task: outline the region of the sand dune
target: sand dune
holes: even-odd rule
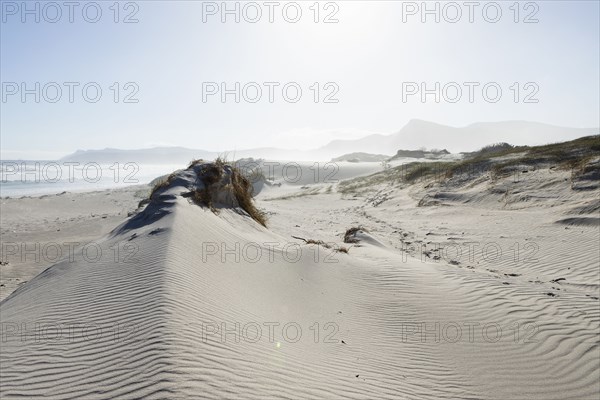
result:
[[[243,212],[227,184],[233,180],[226,169],[211,196],[214,212],[193,202],[193,192],[210,187],[199,165],[180,173],[156,193],[148,206],[97,242],[103,255],[95,262],[81,254],[50,267],[0,303],[3,330],[0,375],[1,398],[258,398],[304,398],[593,399],[600,393],[598,297],[597,245],[600,235],[597,226],[556,224],[577,198],[549,213],[547,208],[502,209],[493,192],[466,207],[460,203],[470,194],[443,197],[446,206],[416,207],[423,195],[434,195],[435,187],[398,190],[383,185],[375,190],[383,201],[359,201],[353,197],[320,191],[314,195],[266,201],[275,191],[261,193],[257,204],[269,212],[268,229]],[[536,264],[511,263],[512,252],[492,261],[483,257],[434,260],[436,243],[494,242],[504,250],[516,242],[524,248],[529,240],[539,247]],[[359,243],[342,244],[343,231],[358,224],[369,228],[358,235]],[[330,249],[294,239],[292,235],[334,243]],[[569,189],[556,185],[556,196]],[[334,249],[351,246],[347,255]]]

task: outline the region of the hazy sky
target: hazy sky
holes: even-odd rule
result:
[[[227,2],[227,9],[239,9],[239,23],[235,14],[222,14],[223,2],[163,1],[108,2],[76,2],[66,7],[63,2],[26,2],[31,14],[24,13],[22,2],[2,1],[1,48],[1,149],[3,158],[55,158],[79,149],[112,147],[129,148],[175,145],[216,151],[268,146],[288,148],[315,148],[337,138],[356,138],[372,133],[394,133],[414,117],[459,127],[478,121],[529,120],[574,127],[599,127],[599,35],[599,1],[552,1],[520,2],[515,8],[514,1],[476,2],[471,8],[464,3],[427,2],[430,11],[438,7],[439,15],[423,13],[422,2],[374,1],[300,2]],[[422,81],[430,92],[423,103],[420,93]],[[222,103],[221,82],[230,90]],[[435,82],[440,82],[439,103],[435,98]],[[239,82],[239,103],[235,103],[235,83]],[[298,7],[303,13],[294,24]],[[325,97],[338,103],[324,103]],[[463,93],[457,101],[457,88]]]

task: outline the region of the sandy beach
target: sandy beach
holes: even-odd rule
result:
[[[352,176],[333,182],[299,180],[296,184],[264,185],[255,198],[256,211],[267,218],[267,228],[240,207],[228,166],[211,179],[214,163],[201,163],[173,175],[155,190],[148,203],[137,209],[139,200],[148,195],[148,187],[46,197],[2,200],[3,242],[93,241],[86,251],[78,247],[71,255],[44,271],[43,263],[11,260],[2,267],[2,398],[49,396],[53,398],[342,398],[593,399],[600,393],[599,355],[600,301],[598,185],[584,176],[574,182],[570,171],[547,167],[519,168],[520,173],[491,178],[489,172],[443,180],[425,178],[410,182],[354,166]]]
[[[0,368],[0,400],[222,400],[600,400],[600,1],[128,1],[5,1],[0,4]]]
[[[77,193],[66,192],[60,194],[0,199],[0,208],[2,248],[0,283],[0,301],[20,286],[54,263],[72,254],[78,249],[87,245],[91,252],[96,240],[100,239],[121,222],[136,209],[139,202],[150,191],[146,185],[104,191]]]

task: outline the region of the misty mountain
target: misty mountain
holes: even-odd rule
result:
[[[517,145],[537,145],[560,141],[570,140],[584,136],[598,134],[599,128],[567,128],[533,122],[514,121],[476,123],[463,127],[452,127],[416,119],[411,121],[398,132],[390,135],[375,134],[354,140],[335,140],[323,147],[318,151],[334,151],[341,155],[357,151],[380,154],[395,155],[398,149],[417,149],[421,147],[447,149],[454,154],[463,151],[474,151],[492,143],[505,142]]]
[[[109,148],[97,150],[79,150],[60,159],[60,161],[69,162],[96,162],[101,164],[124,163],[133,162],[143,164],[170,164],[176,162],[186,163],[194,159],[202,158],[213,159],[218,154],[202,150],[197,150],[181,147],[157,147],[148,149],[135,149],[129,150]]]
[[[342,161],[353,162],[381,162],[389,159],[389,156],[384,155],[380,154],[373,154],[361,152],[356,152],[354,153],[346,154],[338,157],[332,158],[331,162],[338,162]]]
[[[181,147],[160,147],[147,149],[125,150],[108,148],[100,150],[79,150],[61,159],[61,161],[96,162],[103,164],[134,162],[145,164],[154,164],[187,163],[194,159],[213,159],[220,155],[224,155],[229,159],[248,157],[282,160],[326,160],[352,153],[371,153],[390,157],[398,155],[398,150],[426,148],[447,149],[452,153],[475,151],[491,143],[506,142],[516,145],[537,145],[569,140],[585,136],[598,134],[600,128],[570,128],[525,121],[513,121],[476,123],[463,127],[452,127],[415,119],[394,134],[386,135],[376,134],[353,140],[335,140],[322,147],[311,150],[290,150],[274,148],[262,148],[219,152]]]

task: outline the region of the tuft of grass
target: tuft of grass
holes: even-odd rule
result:
[[[250,168],[249,169],[247,165],[245,166],[238,162],[236,162],[232,165],[242,172],[242,175],[246,177],[251,183],[265,182],[269,181],[261,167]]]
[[[253,191],[253,187],[248,178],[243,175],[239,169],[235,166],[226,162],[223,158],[219,157],[212,163],[205,163],[201,160],[192,161],[190,168],[199,164],[204,163],[198,173],[204,183],[204,188],[195,190],[192,194],[192,200],[197,204],[209,208],[216,214],[217,210],[214,206],[212,199],[217,189],[215,185],[221,181],[223,177],[225,167],[230,168],[231,172],[231,183],[230,188],[239,206],[252,218],[257,222],[266,227],[266,216],[254,206],[252,195]]]
[[[353,237],[357,233],[355,232],[362,231],[367,232],[369,231],[361,226],[357,226],[359,227],[352,227],[346,230],[343,241],[345,243],[356,243],[360,242],[358,240]]]
[[[247,177],[243,176],[239,169],[232,167],[232,182],[234,194],[237,201],[241,208],[247,212],[255,221],[266,227],[266,218],[265,214],[256,208],[253,202],[252,194],[253,192],[253,186]]]
[[[188,169],[193,167],[197,165],[206,162],[202,159],[195,159],[191,161],[188,166]]]
[[[325,248],[330,249],[332,246],[329,244],[321,240],[310,239],[306,239],[301,237],[296,236],[292,236],[293,238],[298,239],[303,241],[307,244],[313,244],[321,246]]]
[[[205,163],[201,160],[191,161],[190,168],[197,166],[195,165],[203,164],[201,169],[198,174],[202,179],[204,184],[204,188],[194,190],[192,194],[192,200],[198,205],[209,208],[216,213],[217,211],[214,207],[212,201],[214,187],[213,185],[222,179],[223,172],[221,160],[217,159],[214,163]]]
[[[406,171],[403,177],[403,180],[409,183],[414,183],[419,180],[425,180],[434,177],[444,177],[448,176],[449,168],[452,164],[451,162],[431,162],[419,163],[413,163],[407,164],[405,169]]]
[[[203,188],[205,189],[197,189],[192,192],[192,201],[196,204],[202,207],[210,208],[214,213],[218,213],[218,210],[213,206],[211,193],[208,187]]]
[[[173,173],[163,179],[159,179],[152,189],[149,195],[148,199],[151,201],[155,198],[156,193],[160,190],[169,186],[177,174]]]
[[[475,157],[483,156],[487,156],[500,154],[504,154],[508,152],[512,152],[515,147],[512,145],[505,142],[496,143],[489,145],[483,147],[475,153]]]
[[[310,239],[306,239],[301,237],[296,236],[292,236],[293,238],[298,239],[303,241],[307,244],[312,244],[316,245],[321,246],[327,249],[331,249],[336,252],[344,253],[348,254],[349,250],[349,247],[339,246],[332,244],[327,243],[321,240]]]
[[[202,179],[206,186],[210,186],[218,182],[220,182],[223,176],[223,168],[225,164],[220,159],[216,159],[214,163],[207,163],[203,165],[199,173],[201,174]]]
[[[306,244],[313,244],[321,246],[325,248],[329,249],[332,247],[329,244],[321,240],[307,239],[306,242]]]

